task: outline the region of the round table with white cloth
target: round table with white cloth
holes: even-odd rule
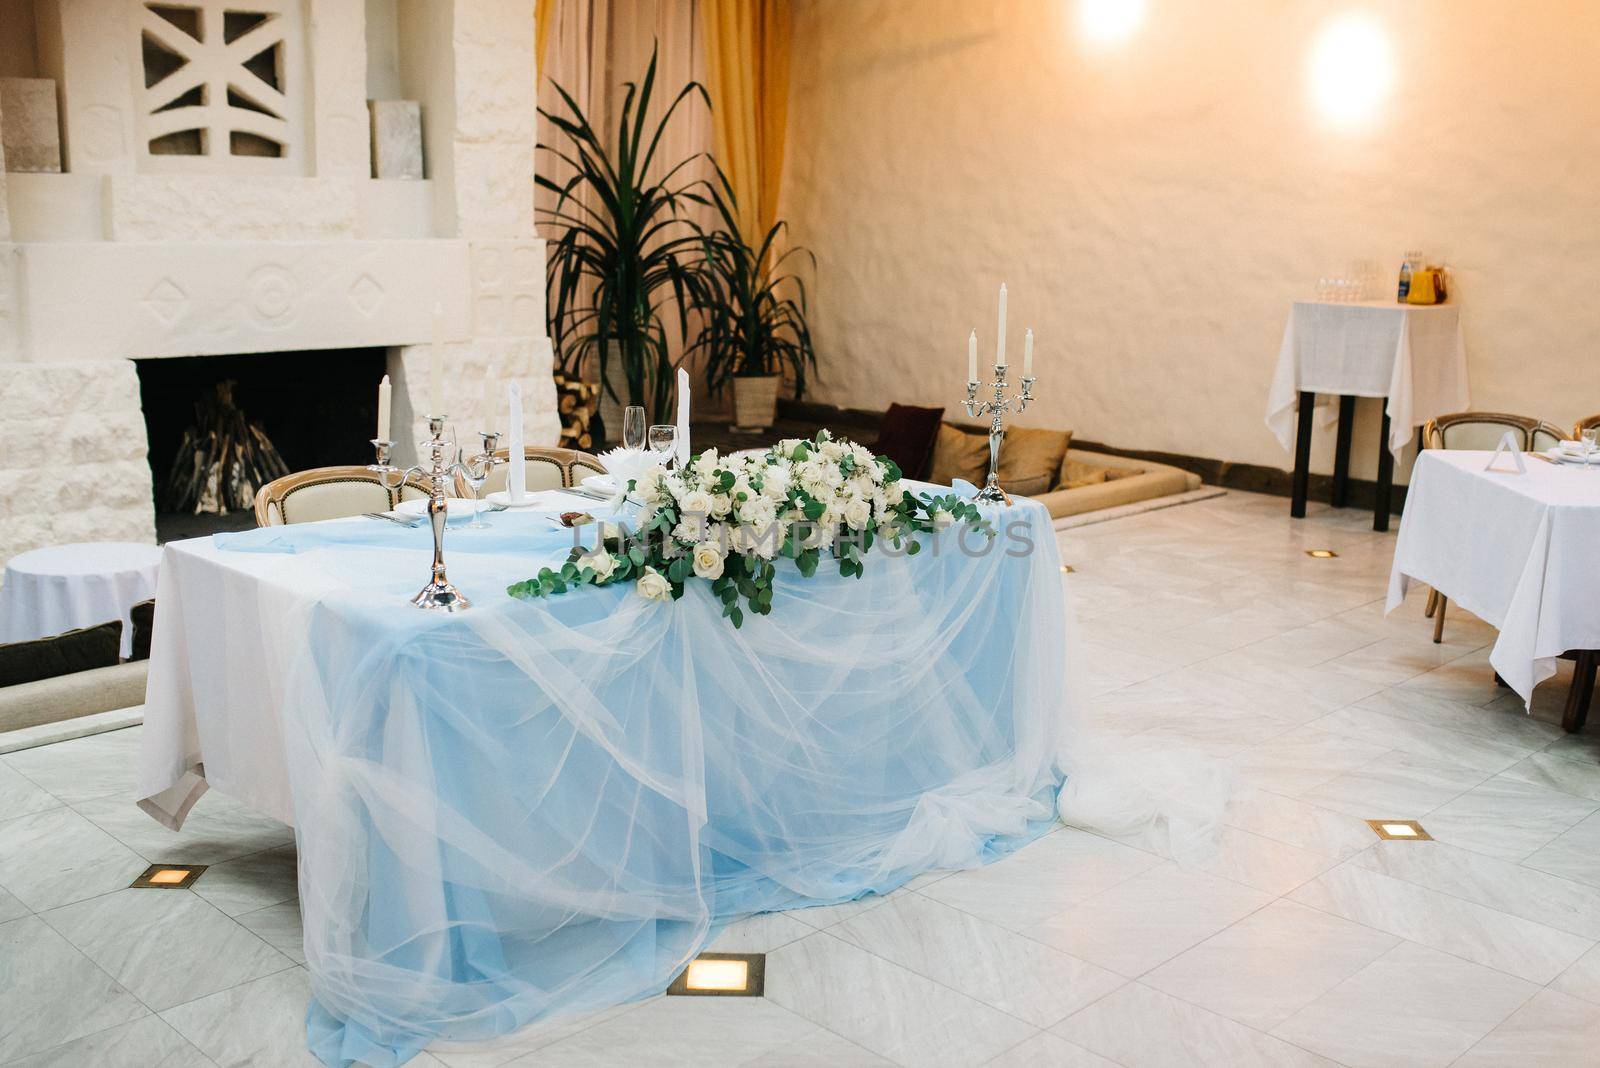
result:
[[[133,633],[128,611],[136,603],[154,597],[162,551],[155,545],[126,542],[92,542],[45,547],[13,556],[6,564],[3,584],[0,588],[0,642],[26,641],[118,619],[123,622],[121,656],[131,655]]]

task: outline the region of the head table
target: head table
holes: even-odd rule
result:
[[[314,990],[307,1023],[311,1050],[325,1063],[401,1064],[430,1041],[489,1039],[553,1014],[593,1009],[661,991],[722,923],[755,912],[833,903],[887,890],[930,868],[975,866],[1045,830],[1061,780],[1056,754],[1075,707],[1067,688],[1068,612],[1048,513],[1022,499],[1011,507],[983,506],[1002,533],[990,544],[957,527],[929,537],[915,557],[872,549],[862,578],[840,578],[827,558],[812,580],[781,563],[771,613],[732,627],[705,582],[691,581],[679,602],[646,601],[627,583],[526,602],[507,597],[504,587],[564,558],[573,538],[544,511],[495,513],[490,531],[448,529],[449,576],[475,604],[458,615],[420,611],[406,602],[426,576],[430,532],[358,518],[168,544],[161,572],[141,765],[140,807],[175,828],[209,785],[296,826],[306,956]],[[552,511],[594,509],[592,500],[551,498]]]

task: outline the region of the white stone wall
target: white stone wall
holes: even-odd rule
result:
[[[0,404],[0,559],[41,545],[100,540],[153,541],[155,534],[151,476],[136,371],[131,361],[99,361],[60,364],[0,363],[0,380],[5,383]]]

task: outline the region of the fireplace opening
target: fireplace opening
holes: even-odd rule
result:
[[[376,420],[376,387],[386,371],[387,351],[382,347],[136,360],[155,496],[157,537],[161,542],[254,526],[253,511],[246,501],[260,484],[284,470],[297,471],[320,466],[372,463],[371,437]],[[202,486],[193,485],[197,465],[226,468],[221,478],[201,476]]]

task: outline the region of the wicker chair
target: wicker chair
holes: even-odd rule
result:
[[[1569,436],[1553,424],[1535,418],[1505,413],[1485,412],[1462,412],[1440,416],[1424,424],[1423,435],[1425,447],[1432,449],[1491,450],[1496,449],[1506,432],[1512,431],[1519,447],[1525,451],[1544,451]],[[1447,602],[1447,598],[1436,590],[1430,590],[1425,609],[1425,617],[1434,619],[1433,643],[1441,644]]]
[[[526,488],[530,491],[573,487],[590,475],[604,473],[604,467],[594,455],[576,450],[554,447],[524,446],[524,455],[527,461]],[[498,462],[490,472],[482,489],[483,494],[505,490],[508,466]],[[499,449],[495,454],[498,460],[509,459],[509,449]]]
[[[422,485],[408,482],[397,491],[386,488],[375,473],[362,466],[335,466],[290,473],[259,488],[253,508],[258,526],[282,525],[345,517],[392,509],[398,501],[427,495]]]

